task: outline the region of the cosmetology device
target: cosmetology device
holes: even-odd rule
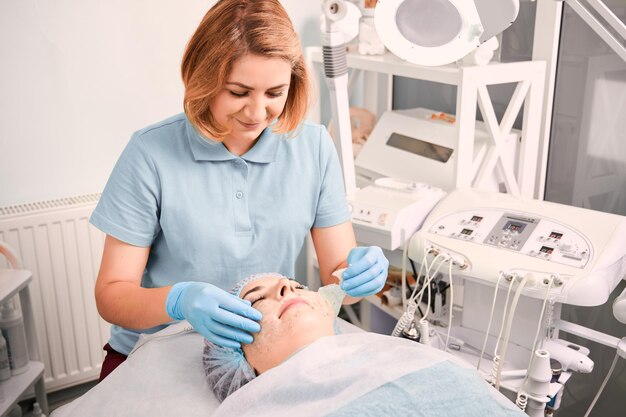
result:
[[[455,257],[462,266],[460,273],[466,278],[493,285],[501,274],[522,276],[532,273],[533,279],[526,284],[523,294],[535,298],[542,298],[548,281],[553,278],[554,284],[550,291],[556,302],[584,306],[598,305],[607,301],[611,292],[626,273],[626,219],[621,216],[570,206],[536,200],[529,200],[505,194],[484,192],[476,190],[456,190],[448,195],[429,215],[422,228],[411,241],[408,256],[419,261],[427,250],[443,251]]]
[[[421,181],[448,191],[453,189],[455,184],[455,173],[459,140],[455,116],[423,108],[410,109],[385,112],[379,119],[355,161],[357,186],[366,185],[374,179],[381,177],[402,178],[413,181]],[[484,157],[491,142],[490,137],[483,122],[477,121],[474,140],[474,161],[480,161]],[[501,139],[505,147],[504,160],[513,167],[517,159],[519,134],[515,130]],[[499,183],[504,181],[495,172],[484,183],[484,190],[499,191]]]
[[[423,183],[419,183],[391,178],[380,178],[371,185],[357,190],[348,200],[357,241],[380,246],[386,249],[393,250],[404,245],[410,236],[421,226],[424,219],[436,204],[446,194],[442,189]]]
[[[626,274],[626,217],[576,207],[471,189],[452,191],[440,201],[427,217],[421,229],[412,236],[407,249],[408,258],[426,266],[425,279],[429,279],[444,265],[451,286],[454,271],[456,289],[451,287],[446,342],[442,346],[447,349],[451,340],[458,349],[456,354],[471,362],[477,362],[477,367],[495,386],[518,394],[517,404],[531,415],[543,415],[546,403],[562,389],[562,385],[552,385],[542,379],[547,370],[536,369],[548,356],[560,361],[564,374],[592,372],[593,363],[588,357],[589,349],[557,338],[560,330],[615,348],[619,356],[626,357],[626,338],[620,339],[559,319],[562,304],[593,306],[603,304]],[[422,300],[421,296],[405,300],[407,311],[396,328],[395,333],[414,319],[415,305]],[[462,312],[452,314],[453,296],[461,298]],[[422,333],[431,332],[424,316],[417,325]],[[617,319],[623,307],[620,295],[614,303]],[[481,361],[487,351],[493,365]],[[510,378],[520,370],[520,378]]]

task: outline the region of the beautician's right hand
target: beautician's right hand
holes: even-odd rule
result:
[[[240,348],[242,343],[252,343],[253,338],[249,333],[255,333],[260,331],[260,326],[258,322],[262,317],[260,312],[252,307],[250,303],[211,284],[199,282],[181,282],[173,285],[166,300],[166,310],[168,315],[176,320],[186,319],[196,331],[210,341],[218,345],[235,349]]]

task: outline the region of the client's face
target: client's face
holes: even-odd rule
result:
[[[295,281],[277,277],[266,277],[254,281],[245,286],[239,296],[249,302],[264,315],[260,323],[261,331],[254,335],[253,344],[243,345],[243,350],[247,360],[257,373],[262,373],[276,366],[300,349],[321,337],[335,334],[333,325],[335,316],[330,302],[315,292],[308,291]]]

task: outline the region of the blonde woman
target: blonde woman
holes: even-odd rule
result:
[[[119,158],[90,222],[107,234],[95,295],[99,312],[104,319],[113,324],[101,375],[101,380],[126,358],[141,333],[153,333],[172,320],[187,319],[198,333],[217,345],[233,348],[252,342],[262,316],[250,303],[224,291],[249,274],[269,270],[293,277],[296,258],[310,232],[320,264],[322,284],[332,283],[332,272],[348,265],[341,283],[349,295],[346,304],[381,290],[386,278],[388,262],[379,247],[357,247],[345,198],[339,162],[331,139],[324,127],[303,121],[309,99],[309,80],[298,39],[290,19],[278,0],[221,0],[209,10],[189,42],[182,63],[182,76],[185,87],[184,112],[136,132]]]

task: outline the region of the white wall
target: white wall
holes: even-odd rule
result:
[[[179,74],[180,60],[187,41],[214,0],[134,0],[130,1],[116,0],[103,1],[89,0],[2,0],[0,7],[0,206],[97,192],[101,191],[116,160],[132,132],[182,110],[183,89]],[[321,1],[282,0],[305,46],[319,44],[321,39],[318,26]]]

